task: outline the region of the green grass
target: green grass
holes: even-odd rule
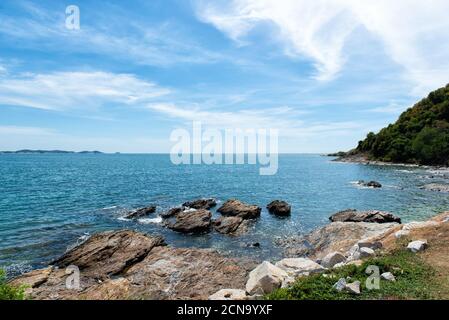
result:
[[[351,265],[328,271],[322,274],[318,274],[300,278],[290,287],[285,289],[279,289],[264,298],[274,300],[344,300],[357,299],[361,300],[380,299],[437,299],[440,288],[440,284],[435,281],[435,270],[431,267],[423,262],[419,256],[403,249],[384,256],[372,258],[366,261],[360,266]],[[394,274],[396,281],[392,282],[380,279],[380,290],[370,290],[366,288],[366,281],[369,276],[365,271],[369,265],[374,265],[380,267],[380,275],[384,272],[390,272]],[[333,289],[333,285],[341,278],[347,277],[352,278],[347,282],[352,282],[357,280],[361,282],[361,295],[356,295],[345,292],[339,292]]]
[[[24,287],[16,288],[11,286],[7,284],[6,280],[6,276],[4,271],[0,269],[0,300],[24,300],[25,296]]]

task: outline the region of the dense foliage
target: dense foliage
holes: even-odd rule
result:
[[[367,136],[365,140],[359,142],[358,146],[355,150],[356,153],[365,153],[372,159],[391,162],[414,163],[432,165],[449,165],[449,85],[430,93],[428,97],[424,99],[411,108],[404,112],[399,118],[397,122],[383,129],[377,134],[370,132]]]
[[[24,288],[16,288],[11,286],[6,283],[6,278],[5,273],[4,271],[0,269],[0,300],[24,300],[25,298]]]

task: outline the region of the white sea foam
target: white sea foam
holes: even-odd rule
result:
[[[109,210],[117,208],[119,206],[109,206],[111,207],[105,207],[101,209],[103,210]]]
[[[159,216],[155,218],[144,218],[136,220],[140,223],[145,224],[158,224],[162,222],[163,220],[163,218]]]

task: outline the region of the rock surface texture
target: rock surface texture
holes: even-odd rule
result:
[[[350,209],[342,211],[336,213],[329,218],[333,222],[359,222],[382,223],[389,223],[393,222],[397,223],[401,223],[401,219],[388,212],[376,210],[362,211],[358,211],[354,209]]]
[[[217,211],[224,216],[235,216],[239,217],[243,219],[254,219],[259,217],[261,212],[261,208],[255,205],[250,205],[235,199],[232,199],[225,202]]]
[[[95,235],[79,246],[71,250],[55,261],[50,267],[25,274],[13,280],[11,285],[19,285],[24,284],[28,286],[27,292],[32,299],[206,299],[217,291],[231,287],[236,288],[244,288],[249,271],[255,267],[255,263],[248,260],[227,258],[214,251],[206,249],[196,249],[174,248],[165,245],[162,237],[154,237],[131,231],[106,232]],[[66,282],[68,275],[65,268],[70,265],[77,266],[80,272],[80,290],[66,289]]]

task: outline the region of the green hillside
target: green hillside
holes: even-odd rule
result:
[[[358,147],[350,153],[362,153],[367,154],[370,159],[390,162],[413,163],[428,165],[449,165],[449,83],[447,86],[430,93],[428,97],[422,100],[414,106],[403,113],[396,122],[383,129],[377,134],[370,132],[365,140],[359,142]]]

